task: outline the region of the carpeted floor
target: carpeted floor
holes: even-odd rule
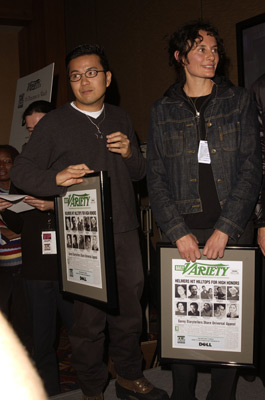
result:
[[[79,387],[74,369],[71,364],[71,346],[65,329],[62,327],[60,330],[60,335],[57,353],[59,364],[60,381],[61,393],[64,393],[78,389]],[[154,365],[155,361],[155,348],[154,341],[157,339],[159,330],[156,310],[152,309],[150,313],[149,334],[145,334],[144,338],[144,342],[142,345],[142,350],[144,354],[145,358],[145,363],[143,366],[144,369],[148,369]]]
[[[60,338],[58,347],[57,351],[57,355],[59,363],[60,385],[62,393],[75,390],[79,388],[79,385],[77,384],[76,375],[74,369],[71,364],[71,346],[65,329],[61,327],[60,334]]]

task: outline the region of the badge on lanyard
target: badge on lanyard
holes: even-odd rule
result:
[[[207,164],[211,164],[210,154],[209,153],[208,142],[204,140],[200,140],[198,152],[198,162],[200,163]]]
[[[43,255],[52,254],[57,254],[56,235],[55,231],[42,231],[41,235],[42,239],[42,253]]]

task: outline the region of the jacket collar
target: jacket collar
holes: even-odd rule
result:
[[[184,103],[182,102],[187,100],[183,95],[182,88],[182,84],[181,86],[180,82],[176,82],[168,88],[164,95],[162,99],[162,104]],[[215,84],[216,84],[218,88],[217,95],[217,99],[219,98],[226,99],[224,98],[229,98],[234,96],[234,92],[230,89],[234,86],[233,85],[230,81],[225,78],[220,76],[216,76],[213,80]]]

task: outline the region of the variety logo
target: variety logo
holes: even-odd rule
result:
[[[201,262],[195,261],[197,262],[188,262],[183,265],[175,265],[174,267],[175,271],[179,271],[182,270],[183,275],[196,276],[214,276],[225,277],[230,267],[225,264],[220,263],[216,264],[209,264]]]
[[[64,198],[64,203],[69,207],[88,207],[90,202],[90,195],[85,193],[86,194],[79,195],[75,194],[71,194],[67,197]]]

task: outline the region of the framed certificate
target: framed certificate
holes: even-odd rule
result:
[[[65,195],[56,199],[57,231],[57,237],[61,268],[61,282],[63,291],[84,299],[88,299],[93,302],[100,302],[105,304],[110,308],[117,308],[117,293],[115,267],[114,242],[113,237],[111,203],[110,186],[109,179],[106,172],[101,172],[88,174],[82,183],[69,187]]]
[[[255,368],[257,363],[257,340],[259,312],[258,308],[260,261],[260,253],[257,247],[227,247],[223,259],[209,260],[204,256],[195,262],[187,262],[181,258],[176,247],[162,243],[158,245],[158,253],[160,269],[160,314],[161,330],[159,351],[161,361],[173,361],[209,365],[219,364],[224,365],[244,366],[250,368]]]

